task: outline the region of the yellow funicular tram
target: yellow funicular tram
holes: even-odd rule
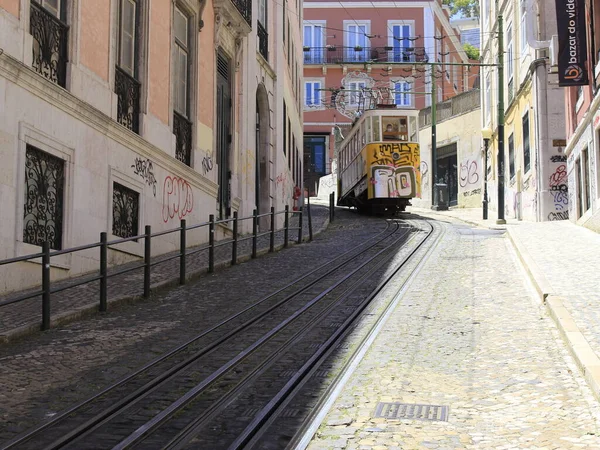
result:
[[[355,122],[339,147],[338,158],[338,206],[356,207],[360,212],[379,214],[393,214],[404,210],[410,203],[410,199],[421,195],[420,152],[418,140],[418,110],[398,109],[393,105],[379,105],[376,109],[365,110]]]

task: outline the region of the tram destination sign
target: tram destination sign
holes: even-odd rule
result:
[[[558,40],[559,44],[558,55],[558,64],[559,86],[580,86],[589,84],[587,68],[587,64],[585,8],[585,0],[556,0],[556,8],[558,31]]]

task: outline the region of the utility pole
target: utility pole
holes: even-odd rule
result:
[[[505,224],[504,211],[505,207],[504,190],[505,177],[504,158],[505,160],[504,151],[504,55],[503,32],[503,17],[501,13],[498,17],[498,107],[497,111],[498,121],[498,215],[497,224]]]

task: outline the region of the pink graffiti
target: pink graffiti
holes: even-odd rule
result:
[[[192,212],[193,208],[193,192],[189,183],[185,180],[176,176],[167,176],[164,181],[162,217],[164,222],[166,223],[177,215],[182,220],[188,213]]]
[[[562,164],[562,165],[558,166],[555,172],[549,177],[550,186],[558,186],[566,183],[563,182],[567,179],[566,165]]]
[[[471,161],[467,160],[465,164],[460,163],[460,186],[465,187],[469,184],[475,184],[479,181],[478,168],[476,161]]]

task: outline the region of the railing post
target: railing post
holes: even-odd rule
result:
[[[181,219],[180,224],[180,269],[179,284],[183,286],[186,282],[186,219]]]
[[[274,252],[275,242],[275,209],[272,205],[271,207],[270,214],[270,222],[271,220],[270,229],[270,243],[269,252]]]
[[[252,248],[252,252],[251,257],[256,259],[257,255],[257,239],[258,219],[257,215],[258,213],[256,209],[254,209],[253,212],[253,223],[252,227],[253,227]]]
[[[233,213],[233,232],[232,255],[232,259],[231,264],[236,266],[237,262],[237,254],[238,232],[238,212],[236,211],[234,212]]]
[[[145,243],[144,260],[145,263],[144,268],[144,292],[143,294],[144,298],[148,298],[150,295],[151,260],[151,226],[146,224],[145,228],[145,232],[144,245]]]
[[[332,192],[329,197],[329,218],[330,222],[333,222],[334,220],[334,202],[335,194]]]
[[[42,288],[43,292],[42,297],[42,330],[44,331],[50,329],[50,255],[49,257],[50,249],[50,245],[48,241],[44,241],[42,244]]]
[[[107,241],[107,232],[101,232],[100,235],[100,299],[100,303],[99,308],[100,312],[105,312],[107,309],[107,248],[108,250]]]
[[[312,218],[311,214],[310,203],[310,197],[311,196],[307,195],[307,212],[308,218],[309,238],[309,242],[313,240]]]
[[[302,243],[303,237],[303,211],[301,210],[299,210],[299,222],[298,235],[298,239],[297,243],[300,244]]]
[[[213,213],[209,217],[209,254],[208,273],[214,273],[214,248],[215,240],[214,242],[215,236],[215,217]]]
[[[288,248],[289,222],[289,206],[287,205],[285,206],[284,231],[284,248]]]

